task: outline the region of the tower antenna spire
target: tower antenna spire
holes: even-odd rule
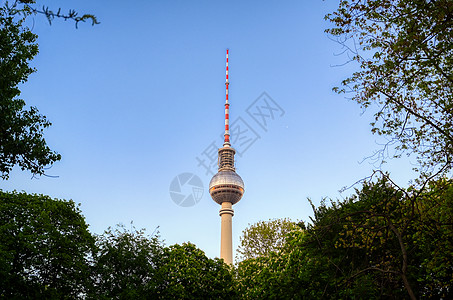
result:
[[[225,84],[226,88],[226,92],[225,111],[225,126],[224,143],[224,147],[228,147],[230,146],[230,142],[229,121],[229,69],[228,62],[229,50],[227,47],[226,52],[226,80]]]

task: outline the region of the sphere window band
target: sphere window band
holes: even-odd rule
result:
[[[239,191],[243,193],[244,189],[235,185],[219,185],[221,186],[217,186],[211,187],[210,192],[212,192],[214,190],[224,188],[235,188],[239,190]]]

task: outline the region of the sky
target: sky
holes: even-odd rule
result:
[[[109,227],[121,224],[143,228],[150,234],[157,228],[166,245],[193,242],[210,257],[218,257],[220,249],[220,207],[209,197],[208,184],[216,169],[216,148],[221,147],[224,119],[225,84],[225,52],[229,47],[231,140],[236,150],[236,170],[245,183],[245,195],[234,207],[233,240],[235,250],[242,232],[250,223],[282,217],[308,222],[313,213],[308,198],[317,206],[323,198],[342,199],[353,193],[353,188],[340,193],[340,189],[368,176],[376,166],[364,159],[379,149],[382,142],[369,131],[373,111],[364,112],[357,104],[331,90],[358,68],[353,64],[342,65],[348,59],[340,54],[342,48],[323,31],[331,25],[323,17],[336,8],[338,1],[175,1],[149,0],[123,1],[47,0],[38,2],[38,6],[47,5],[52,9],[74,9],[81,13],[92,13],[100,20],[100,25],[80,24],[78,30],[71,21],[54,20],[51,27],[43,16],[35,16],[28,24],[38,36],[40,52],[31,63],[37,70],[21,88],[21,97],[30,105],[35,106],[54,124],[44,132],[49,146],[63,157],[47,171],[48,177],[33,178],[29,172],[14,168],[9,180],[0,181],[0,188],[48,195],[54,198],[72,200],[78,203],[92,233],[100,234]],[[385,166],[396,182],[404,186],[412,176],[410,160],[393,160]],[[196,201],[188,207],[173,202],[172,195],[192,195]],[[179,180],[188,177],[200,180],[194,186],[186,182],[178,192]]]

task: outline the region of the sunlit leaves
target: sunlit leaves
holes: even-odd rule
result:
[[[260,221],[247,227],[243,232],[240,238],[240,244],[237,250],[237,259],[241,260],[263,256],[267,256],[272,252],[278,252],[282,248],[286,241],[286,237],[288,233],[299,228],[296,224],[289,219],[286,218],[282,219],[277,219],[265,221]]]

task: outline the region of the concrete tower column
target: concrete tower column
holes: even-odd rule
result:
[[[228,202],[223,202],[222,207],[219,212],[221,219],[221,246],[220,257],[224,259],[225,263],[229,264],[233,264],[233,256],[232,233],[232,218],[234,214],[234,210],[232,208],[232,203]]]

